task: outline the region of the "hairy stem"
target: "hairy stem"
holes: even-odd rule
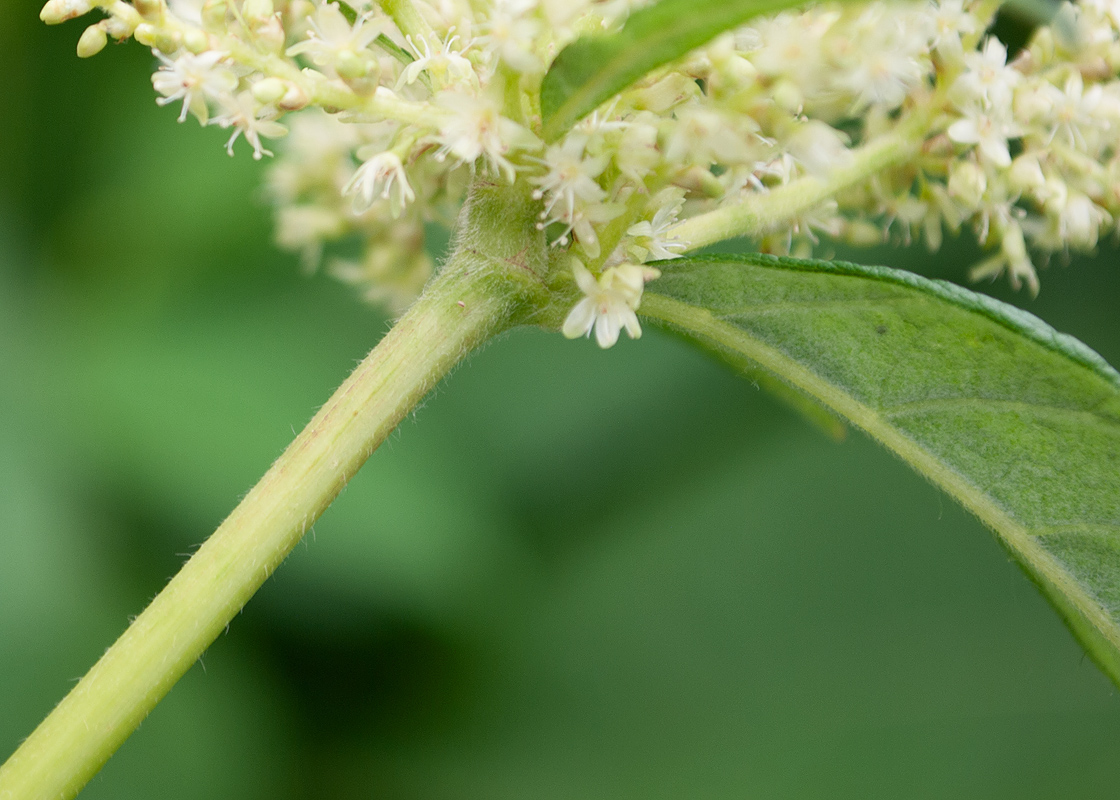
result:
[[[456,249],[447,265],[410,310],[349,377],[227,519],[60,704],[0,769],[1,800],[54,800],[73,797],[212,642],[275,569],[375,449],[441,378],[475,348],[515,323],[535,292],[541,292],[545,241],[533,225],[539,206],[513,189],[476,184],[462,214]]]
[[[930,132],[928,119],[922,115],[915,115],[896,127],[893,131],[853,151],[849,162],[833,170],[824,178],[806,176],[764,193],[752,193],[740,202],[686,220],[671,228],[668,235],[686,243],[688,252],[731,238],[759,236],[782,226],[815,208],[828,199],[890,167],[909,161],[919,151]]]

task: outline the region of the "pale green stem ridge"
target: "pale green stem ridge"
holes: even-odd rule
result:
[[[533,225],[540,206],[511,188],[475,185],[461,215],[457,247],[447,265],[422,296],[349,377],[227,519],[80,682],[0,769],[0,800],[55,800],[73,797],[214,640],[275,569],[375,449],[431,389],[472,350],[515,323],[525,307],[537,301],[545,260],[545,242]]]
[[[929,134],[929,119],[922,115],[915,115],[897,126],[894,130],[851,152],[851,158],[844,164],[832,170],[827,177],[805,176],[770,191],[750,194],[741,201],[683,221],[670,229],[668,236],[686,243],[688,252],[735,237],[754,237],[770,232],[814,209],[827,200],[888,168],[908,161],[918,152]]]
[[[398,28],[404,36],[430,38],[433,34],[432,28],[416,9],[411,0],[379,0],[379,4],[385,13],[392,18]]]

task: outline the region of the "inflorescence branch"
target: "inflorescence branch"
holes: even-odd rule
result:
[[[1055,254],[1094,250],[1120,216],[1120,0],[1068,2],[1017,54],[989,34],[997,0],[927,0],[905,3],[824,4],[754,20],[633,84],[550,145],[541,140],[540,82],[556,53],[582,33],[617,29],[643,0],[362,0],[48,0],[41,17],[52,24],[99,10],[105,17],[88,28],[77,45],[80,56],[94,55],[111,39],[134,38],[152,48],[159,62],[153,81],[159,103],[177,107],[179,119],[230,128],[229,151],[243,137],[257,159],[271,154],[265,141],[289,135],[266,180],[276,208],[276,241],[398,313],[407,308],[434,271],[424,245],[425,223],[454,221],[473,176],[526,187],[540,204],[539,221],[556,257],[549,285],[578,289],[594,310],[578,299],[564,330],[569,336],[596,330],[599,343],[610,347],[623,329],[635,334],[642,287],[658,270],[642,267],[730,237],[749,236],[765,251],[809,256],[823,239],[859,245],[920,238],[937,250],[945,234],[969,228],[990,253],[971,271],[974,279],[1005,275],[1037,292],[1037,267]],[[334,243],[357,236],[365,243],[361,256],[342,257]]]

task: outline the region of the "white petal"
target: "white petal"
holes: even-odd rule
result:
[[[595,277],[577,260],[573,259],[572,263],[573,275],[577,284],[582,292],[588,296],[594,296],[601,290]]]
[[[639,321],[635,313],[630,309],[626,309],[622,315],[624,327],[631,339],[637,339],[641,337],[642,331]]]
[[[1008,147],[1007,140],[995,137],[987,137],[979,143],[979,148],[982,154],[990,160],[995,165],[1001,167],[1008,167],[1011,163],[1011,159]]]
[[[962,119],[955,122],[949,127],[947,132],[950,139],[961,144],[975,144],[980,141],[980,136],[977,124],[973,119]]]
[[[595,321],[595,303],[589,298],[584,298],[575,305],[569,313],[562,327],[563,335],[567,338],[572,339],[587,335],[590,331]]]
[[[612,346],[617,342],[620,330],[620,325],[616,314],[612,309],[608,313],[600,314],[595,321],[595,330],[596,340],[601,348],[606,349]]]

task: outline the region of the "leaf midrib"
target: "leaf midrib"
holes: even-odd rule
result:
[[[661,295],[648,292],[641,307],[642,315],[680,328],[745,355],[769,371],[821,401],[895,452],[933,482],[954,496],[1039,573],[1036,578],[1051,583],[1091,625],[1094,633],[1107,641],[1114,650],[1120,650],[1120,632],[1112,622],[1100,601],[1089,593],[1035,538],[1029,529],[1013,517],[980,488],[946,465],[927,449],[889,424],[877,410],[856,399],[853,395],[822,379],[811,370],[776,348],[719,319],[708,310]]]

